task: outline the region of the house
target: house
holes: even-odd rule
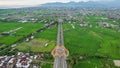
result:
[[[21,20],[17,22],[24,23],[28,22],[28,20],[27,20]]]
[[[2,32],[1,35],[6,35],[6,36],[10,35],[10,32]]]

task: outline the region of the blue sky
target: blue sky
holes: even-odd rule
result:
[[[0,0],[0,7],[18,7],[31,6],[35,6],[36,5],[45,3],[50,2],[66,2],[73,1],[77,2],[82,1],[86,2],[89,1],[112,1],[110,0]]]

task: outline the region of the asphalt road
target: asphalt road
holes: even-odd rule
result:
[[[66,58],[67,57],[63,55],[64,51],[64,48],[56,48],[56,56],[54,58],[54,68],[67,68]],[[58,28],[57,41],[57,46],[64,46],[64,41],[63,34],[62,23],[60,21],[58,24]],[[60,56],[61,55],[63,56]]]

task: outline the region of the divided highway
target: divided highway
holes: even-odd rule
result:
[[[62,22],[59,22],[58,25],[58,29],[57,40],[56,47],[53,49],[52,54],[54,57],[54,68],[67,68],[66,58],[69,54],[69,52],[64,46],[64,40],[63,35]]]

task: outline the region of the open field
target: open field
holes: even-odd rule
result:
[[[35,35],[35,38],[37,39],[32,40],[29,42],[24,42],[17,46],[16,48],[21,51],[26,51],[29,52],[27,51],[38,52],[51,52],[51,50],[55,47],[56,43],[55,41],[56,41],[57,28],[58,27],[54,26],[53,27],[46,30]]]
[[[55,46],[55,42],[53,41],[51,41],[43,39],[35,39],[33,40],[29,41],[31,42],[24,42],[17,46],[16,48],[20,51],[29,52],[29,51],[34,52],[51,52],[51,51],[54,47]]]

